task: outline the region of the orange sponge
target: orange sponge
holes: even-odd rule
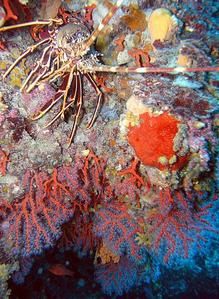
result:
[[[174,138],[179,130],[177,125],[181,122],[166,112],[158,116],[150,114],[147,112],[140,115],[140,125],[132,127],[129,127],[128,140],[131,145],[134,149],[139,159],[146,165],[158,168],[158,169],[162,170],[170,167],[175,170],[181,168],[187,161],[189,157],[177,157],[177,153],[173,150],[174,142]]]

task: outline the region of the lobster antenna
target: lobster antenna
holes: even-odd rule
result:
[[[176,73],[195,72],[219,72],[219,66],[215,66],[197,67],[165,67],[136,67],[122,67],[102,65],[101,66],[97,65],[99,66],[86,67],[85,70],[87,72],[100,72],[121,73],[170,73]]]
[[[84,47],[87,49],[91,46],[96,39],[99,34],[103,29],[109,22],[121,5],[123,1],[124,0],[118,0],[115,5],[111,8],[107,14],[103,19],[102,21],[98,26],[92,33],[91,35],[85,43]]]
[[[22,23],[23,24],[18,24],[2,27],[0,28],[0,32],[2,32],[14,29],[30,26],[37,25],[49,25],[53,23],[53,22],[59,24],[57,25],[61,25],[63,23],[62,19],[50,19],[42,21],[38,20],[30,22]]]

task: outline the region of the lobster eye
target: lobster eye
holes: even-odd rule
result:
[[[70,47],[72,47],[76,46],[77,43],[80,43],[86,40],[90,35],[90,34],[89,30],[85,26],[77,24],[67,24],[60,28],[58,33],[57,36],[57,43],[60,48],[63,48],[67,50],[70,50]]]
[[[74,35],[69,35],[71,36],[66,36],[66,42],[67,44],[71,44],[74,43],[75,40]]]

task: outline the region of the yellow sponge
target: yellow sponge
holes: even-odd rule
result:
[[[173,15],[172,15],[170,11],[164,8],[160,8],[153,11],[149,18],[148,24],[148,28],[152,43],[156,40],[160,40],[162,42],[171,39],[172,36],[178,24],[178,22],[177,18]]]

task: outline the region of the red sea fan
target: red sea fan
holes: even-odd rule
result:
[[[59,168],[58,173],[58,178],[61,183],[64,184],[73,195],[72,205],[80,210],[81,213],[88,212],[88,208],[96,208],[97,205],[111,194],[111,189],[108,181],[105,175],[105,162],[99,158],[91,151],[86,158],[81,159],[77,157],[75,160],[74,166],[64,166]]]
[[[72,217],[74,211],[71,207],[70,203],[66,200],[66,196],[69,196],[69,192],[62,184],[57,181],[57,177],[54,175],[50,180],[44,172],[35,172],[33,173],[27,172],[24,181],[25,195],[10,207],[9,212],[2,225],[4,231],[5,239],[7,239],[8,246],[13,248],[12,252],[21,256],[30,256],[34,254],[39,254],[46,248],[51,247],[61,234],[61,225]]]
[[[141,228],[134,219],[128,212],[128,208],[122,203],[114,202],[106,205],[96,212],[96,216],[94,228],[94,234],[99,237],[103,239],[103,241],[106,245],[114,254],[119,255],[126,255],[133,259],[137,262],[141,262],[142,257],[141,254],[141,248],[137,245],[135,241],[135,237],[138,232],[141,232]]]
[[[139,207],[140,205],[140,194],[144,188],[144,192],[148,192],[150,188],[150,184],[149,180],[145,181],[141,175],[139,171],[139,167],[140,161],[139,162],[137,158],[134,158],[134,159],[129,167],[118,172],[119,175],[123,177],[124,178],[118,177],[118,180],[114,184],[114,191],[116,196],[123,201],[124,199],[128,197],[130,203],[135,204]]]
[[[201,234],[204,231],[214,231],[211,225],[205,218],[210,213],[211,204],[202,207],[198,207],[195,200],[187,200],[180,191],[176,191],[172,195],[169,190],[168,192],[164,192],[159,200],[159,204],[158,209],[148,214],[145,220],[149,225],[148,234],[153,236],[153,246],[157,252],[162,248],[161,253],[166,264],[173,253],[183,255],[186,259],[189,255],[190,244],[194,242],[198,246],[199,242],[204,240]]]
[[[104,265],[100,265],[96,266],[96,270],[95,273],[96,279],[101,285],[103,292],[111,297],[114,293],[117,296],[121,296],[126,293],[137,283],[138,279],[138,265],[126,257],[122,257],[118,263],[111,263]]]
[[[89,209],[93,209],[105,198],[108,193],[108,183],[104,174],[104,164],[91,150],[89,155],[82,159],[76,158],[73,166],[64,166],[54,169],[50,176],[43,172],[32,172],[28,171],[24,177],[24,197],[15,199],[11,205],[6,202],[2,202],[0,206],[0,215],[3,220],[2,227],[3,235],[11,237],[5,238],[7,242],[6,247],[13,248],[13,254],[17,254],[22,257],[39,254],[45,249],[53,246],[62,233],[62,225],[70,220],[75,216],[75,221],[77,217],[84,223],[78,222],[82,235],[77,239],[81,247],[86,247],[85,240],[88,235],[92,238],[92,225],[90,225],[90,217],[85,217],[90,215]],[[105,191],[106,186],[107,192]]]
[[[92,218],[90,214],[82,215],[81,213],[77,213],[74,215],[74,219],[70,222],[63,225],[63,234],[58,244],[59,248],[66,249],[68,250],[73,248],[75,252],[76,250],[80,255],[86,255],[96,248],[99,243],[99,239],[94,235],[93,228],[93,223]]]

